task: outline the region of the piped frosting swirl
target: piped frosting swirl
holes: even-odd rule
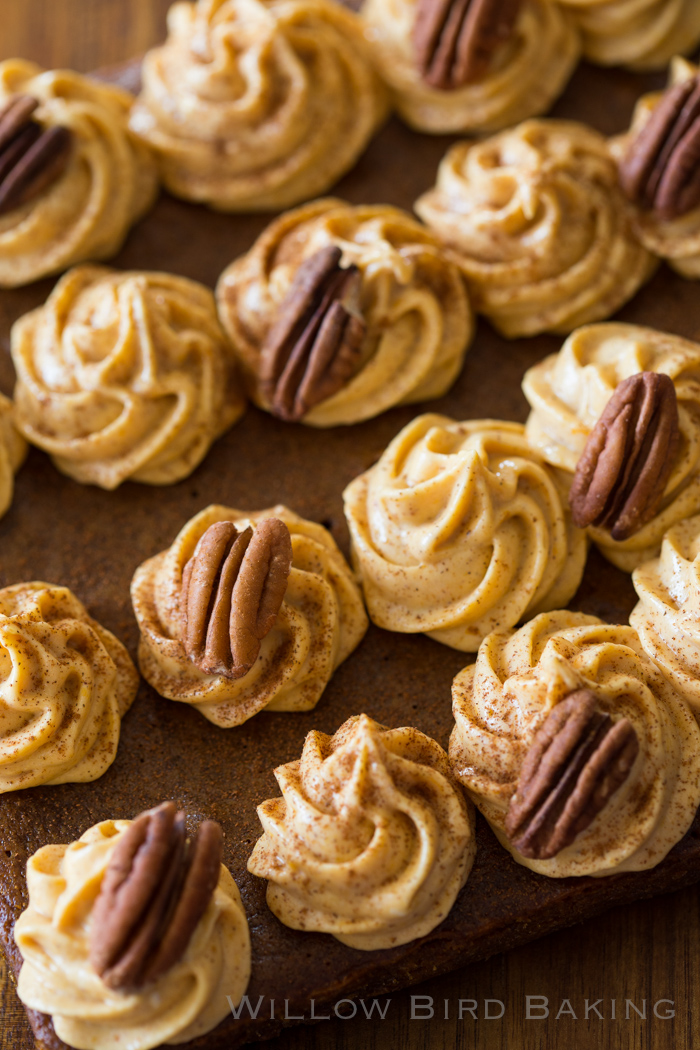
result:
[[[114,761],[119,740],[121,719],[134,701],[139,677],[124,646],[107,630],[94,620],[68,588],[37,582],[13,585],[0,590],[0,793],[39,785],[92,781],[101,776]]]
[[[568,603],[579,585],[586,556],[585,534],[574,527],[556,474],[529,448],[522,425],[496,420],[457,422],[444,416],[422,415],[405,427],[387,448],[376,465],[351,483],[343,494],[355,562],[359,570],[370,616],[380,627],[410,633],[425,632],[438,641],[464,651],[476,651],[483,637],[497,627],[512,626],[528,614]]]
[[[407,123],[418,130],[436,133],[492,132],[547,111],[561,93],[577,62],[580,50],[579,37],[572,18],[549,0],[526,0],[521,6],[512,34],[497,49],[484,76],[452,90],[442,90],[428,84],[422,76],[416,60],[413,38],[418,0],[367,0],[362,9],[362,16],[379,71],[389,86],[396,109]]]
[[[152,272],[119,272],[100,267],[81,266],[70,271],[56,285],[45,305],[21,317],[12,328],[12,353],[17,375],[15,394],[17,426],[27,439],[50,454],[59,470],[79,481],[112,490],[127,479],[158,485],[173,483],[189,475],[208,451],[211,444],[243,414],[245,403],[231,349],[218,321],[213,294],[201,284],[178,276]]]
[[[645,652],[634,628],[606,624],[594,617],[566,611],[543,613],[515,632],[496,631],[483,640],[475,665],[465,668],[453,682],[453,711],[456,723],[450,742],[450,758],[456,775],[499,838],[519,863],[551,877],[612,874],[617,872],[645,870],[658,864],[688,830],[700,800],[700,730],[684,700],[669,684]],[[640,748],[629,776],[587,828],[553,859],[537,860],[524,857],[511,845],[505,831],[506,815],[519,778],[521,766],[539,728],[558,703],[580,688],[593,691],[603,712],[615,719],[628,719],[636,733]]]
[[[168,39],[146,55],[143,66],[143,89],[130,116],[131,129],[156,152],[165,186],[176,195],[230,211],[277,210],[325,193],[358,158],[387,113],[385,91],[371,64],[356,14],[329,0],[200,0],[196,3],[175,3],[168,13]]]
[[[671,473],[658,511],[646,524],[626,540],[614,541],[609,530],[592,526],[587,532],[606,557],[621,569],[630,572],[643,562],[658,555],[663,534],[675,523],[700,511],[700,344],[652,329],[619,323],[586,326],[572,333],[558,354],[548,356],[525,374],[522,386],[531,408],[525,432],[531,446],[551,464],[572,475],[589,435],[615,390],[624,379],[645,371],[662,373],[671,377],[676,391],[680,437]]]
[[[452,251],[468,282],[477,311],[483,312],[500,332],[509,338],[547,331],[566,333],[580,325],[609,317],[652,275],[657,262],[632,236],[629,206],[619,189],[616,165],[603,135],[581,124],[557,120],[530,120],[481,142],[461,142],[449,149],[440,166],[436,186],[417,200],[415,210]]]
[[[78,1050],[110,1050],[119,1044],[132,1050],[150,1050],[165,1043],[186,1043],[212,1030],[229,1012],[227,996],[237,1005],[248,985],[251,963],[250,940],[245,912],[234,879],[222,864],[215,892],[193,934],[183,957],[168,972],[136,992],[112,991],[90,965],[89,952],[93,907],[114,849],[132,823],[126,820],[106,820],[92,827],[71,845],[46,845],[27,861],[29,904],[15,924],[15,940],[24,959],[18,982],[18,993],[23,1003],[30,1009],[51,1015],[57,1037]]]
[[[185,524],[170,548],[139,566],[132,581],[132,601],[141,632],[139,659],[142,674],[162,696],[194,705],[211,722],[225,728],[240,724],[264,708],[275,711],[308,711],[316,705],[334,670],[357,647],[367,628],[367,619],[358,587],[348,566],[327,529],[302,518],[283,506],[252,513],[212,504]],[[182,638],[181,592],[183,571],[204,533],[214,522],[229,521],[242,531],[271,516],[285,523],[291,535],[292,561],[287,586],[274,626],[261,641],[259,653],[250,670],[241,678],[231,678],[223,674],[208,674],[189,659]]]
[[[274,914],[291,928],[331,933],[344,944],[363,950],[375,950],[404,944],[430,932],[446,917],[473,864],[475,848],[472,812],[450,773],[447,757],[437,743],[414,728],[387,729],[364,715],[349,719],[332,737],[316,731],[307,735],[301,759],[274,770],[284,797],[263,802],[257,809],[264,831],[247,864],[252,874],[268,879],[267,902]]]
[[[37,65],[17,58],[0,63],[0,108],[13,97],[24,93],[40,102],[34,118],[45,129],[61,127],[70,131],[72,142],[70,158],[62,175],[39,196],[0,216],[0,287],[18,287],[87,260],[104,260],[116,254],[131,227],[153,204],[158,188],[156,166],[150,151],[128,130],[127,121],[134,98],[125,91],[66,70],[44,71]]]
[[[663,259],[682,276],[688,278],[700,278],[700,204],[671,219],[662,217],[653,209],[637,206],[633,208],[632,222],[635,235],[648,251]],[[610,148],[613,155],[621,164],[634,146],[637,138],[647,126],[664,97],[664,92],[654,92],[640,97],[635,108],[629,132],[611,139]],[[700,67],[676,56],[670,65],[669,88],[674,88],[691,80],[700,83]]]
[[[574,19],[581,32],[584,56],[590,61],[606,66],[624,65],[636,70],[662,69],[675,53],[692,53],[700,39],[700,8],[695,0],[557,0]]]
[[[645,651],[655,662],[676,691],[686,699],[696,716],[700,720],[700,514],[673,525],[663,537],[660,556],[641,565],[634,571],[632,579],[639,600],[630,617],[630,623],[638,632]]]
[[[323,427],[360,422],[394,406],[442,396],[452,385],[460,371],[473,334],[473,316],[466,288],[458,268],[447,257],[435,237],[406,213],[390,206],[353,206],[339,200],[330,199],[314,202],[282,216],[271,224],[248,253],[230,265],[221,276],[216,290],[220,314],[241,363],[254,401],[269,410],[271,404],[260,380],[262,348],[300,265],[331,245],[342,250],[341,266],[357,266],[361,280],[358,308],[366,328],[355,371],[339,390],[310,408],[301,418],[306,425]]]

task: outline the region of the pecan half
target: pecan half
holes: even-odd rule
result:
[[[204,821],[191,839],[187,837],[184,812],[176,810],[174,803],[166,802],[154,810],[146,811],[136,818],[117,843],[107,866],[93,910],[89,938],[90,963],[108,987],[117,990],[136,990],[163,975],[182,958],[197,925],[212,898],[219,879],[222,849],[222,830],[217,822]]]
[[[668,375],[641,371],[618,385],[588,439],[577,465],[569,496],[572,518],[576,527],[585,528],[592,524],[609,529],[613,540],[623,540],[632,535],[654,516],[663,498],[664,491],[672,470],[680,439],[677,399],[674,383]]]
[[[655,211],[661,219],[672,220],[700,205],[700,75],[668,89],[637,136],[633,139],[619,166],[620,185],[628,198],[643,207]]]
[[[414,50],[418,67],[425,82],[436,89],[452,90],[482,79],[487,74],[496,50],[512,37],[522,4],[522,0],[418,0],[413,32]]]
[[[341,248],[330,244],[302,263],[280,308],[279,313],[262,346],[260,361],[260,384],[273,413],[284,420],[298,421],[311,408],[342,388],[357,368],[366,326],[359,309],[361,275],[356,265],[340,268]]]
[[[233,679],[241,678],[250,670],[258,656],[261,642],[274,625],[285,594],[292,561],[291,538],[287,527],[280,519],[270,518],[240,533],[231,521],[217,522],[207,529],[183,571],[181,595],[182,638],[188,657],[207,674],[217,674]]]
[[[526,858],[550,859],[571,844],[579,833],[587,828],[630,774],[639,749],[637,734],[628,718],[614,723],[609,716],[598,709],[595,695],[590,690],[582,689],[571,694],[554,708],[536,735],[523,763],[516,791],[512,796],[505,824],[506,831],[514,847]]]
[[[24,95],[13,96],[0,112],[0,216],[39,195],[62,174],[68,162],[72,145],[72,135],[69,129],[59,126],[45,129],[31,117],[39,104],[34,98]]]

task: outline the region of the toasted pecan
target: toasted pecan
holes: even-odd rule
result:
[[[222,833],[219,825],[211,821],[202,822],[192,840],[187,837],[184,812],[176,810],[174,803],[166,802],[157,808],[140,814],[123,834],[115,847],[104,875],[91,917],[89,955],[92,966],[109,988],[125,991],[136,990],[157,979],[173,967],[181,958],[216,889],[221,865]]]
[[[234,679],[245,676],[257,658],[262,640],[273,627],[285,594],[292,561],[291,538],[287,527],[280,519],[268,518],[239,533],[234,524],[228,521],[214,523],[202,536],[193,555],[183,570],[181,597],[182,638],[188,657],[206,673],[221,675]]]
[[[72,134],[67,128],[59,126],[44,128],[31,118],[39,103],[31,96],[19,95],[11,98],[0,112],[0,216],[37,197],[62,174],[68,162],[72,147]]]
[[[644,208],[654,210],[663,220],[674,220],[700,205],[700,75],[668,88],[639,133],[633,137],[619,165],[620,184],[627,197]]]
[[[576,836],[589,826],[629,775],[639,750],[639,742],[634,728],[628,718],[613,722],[609,715],[599,709],[596,697],[590,690],[581,689],[570,694],[553,709],[537,733],[523,763],[516,790],[511,799],[504,827],[514,847],[524,856],[535,859],[550,859],[574,842]]]
[[[582,529],[592,524],[609,529],[613,539],[619,541],[631,536],[653,517],[663,500],[664,492],[672,471],[680,439],[677,399],[674,383],[668,375],[652,372],[641,372],[630,377],[618,385],[589,436],[577,465],[569,496],[573,522]]]
[[[366,328],[359,307],[361,276],[357,266],[340,267],[341,249],[334,244],[320,250],[302,263],[262,346],[260,360],[260,384],[274,414],[285,420],[299,420],[314,406],[342,388],[357,368]]]
[[[413,41],[417,64],[423,78],[430,86],[442,90],[452,90],[482,79],[487,74],[497,49],[512,36],[522,5],[522,0],[418,0],[413,31]]]

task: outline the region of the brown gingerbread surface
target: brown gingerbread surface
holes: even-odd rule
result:
[[[265,907],[265,883],[247,874],[246,860],[261,830],[254,807],[278,792],[271,769],[300,755],[305,733],[314,728],[331,734],[349,715],[364,712],[389,726],[415,725],[446,746],[451,726],[450,680],[470,658],[423,637],[392,634],[372,627],[357,651],[335,674],[314,712],[300,714],[260,714],[238,729],[219,730],[190,708],[158,697],[145,683],[124,722],[118,756],[110,770],[97,782],[29,790],[0,797],[0,937],[15,972],[21,963],[12,938],[13,922],[26,903],[25,862],[36,849],[49,842],[70,842],[98,820],[131,816],[170,797],[196,817],[220,820],[225,832],[224,860],[237,880],[249,919],[253,956],[250,1000],[264,999],[257,1021],[228,1019],[193,1045],[204,1050],[227,1050],[274,1033],[288,1015],[308,1013],[311,998],[323,1014],[322,1003],[404,986],[535,938],[620,903],[671,890],[700,879],[700,820],[660,866],[650,872],[599,879],[547,880],[514,863],[479,817],[477,862],[448,919],[424,939],[390,951],[358,952],[328,936],[295,932],[281,925]],[[460,419],[486,417],[524,420],[528,409],[519,385],[525,368],[562,345],[556,336],[506,342],[481,321],[461,377],[448,395],[438,401],[392,411],[361,426],[322,431],[281,423],[253,408],[211,451],[201,466],[185,482],[163,489],[127,483],[113,493],[79,485],[58,473],[45,455],[34,449],[17,479],[14,505],[0,524],[0,586],[36,578],[69,586],[101,622],[117,634],[135,656],[138,634],[129,599],[130,578],[141,561],[166,547],[187,519],[212,501],[252,510],[283,502],[303,516],[326,524],[347,554],[349,544],[340,499],[345,484],[375,461],[393,435],[420,411],[439,411]],[[134,229],[115,267],[170,270],[213,286],[222,268],[251,245],[270,217],[218,215],[163,195],[152,213]],[[386,202],[410,209],[415,198],[432,184],[438,163],[452,138],[419,136],[392,119],[334,194],[356,203]],[[625,129],[637,96],[663,80],[585,66],[580,67],[554,115],[584,120],[607,134]],[[693,338],[700,335],[699,287],[663,269],[618,317]],[[629,578],[591,552],[583,583],[572,605],[612,621],[625,621],[636,599]],[[9,327],[19,315],[44,301],[54,282],[49,280],[26,289],[0,293],[0,387],[12,393]],[[46,1047],[61,1047],[47,1018],[30,1017],[38,1040]]]

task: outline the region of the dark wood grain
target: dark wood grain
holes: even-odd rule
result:
[[[538,1048],[690,1050],[700,1019],[700,980],[697,961],[699,922],[697,891],[691,888],[666,897],[623,907],[588,923],[400,993],[392,993],[386,1021],[333,1021],[289,1032],[267,1044],[271,1050],[440,1050],[534,1050]],[[97,616],[134,648],[135,628],[126,599],[115,604],[113,581],[127,582],[133,567],[172,539],[172,521],[181,521],[213,498],[245,506],[247,492],[260,492],[259,482],[245,463],[245,444],[263,433],[278,444],[275,469],[265,481],[269,503],[281,499],[314,518],[332,517],[340,543],[347,542],[338,499],[341,488],[415,412],[396,411],[353,431],[352,450],[348,450],[349,431],[334,431],[324,439],[340,466],[332,483],[315,478],[311,496],[303,467],[318,437],[300,427],[290,431],[254,412],[222,442],[190,480],[165,491],[128,485],[116,495],[79,487],[59,476],[36,451],[19,478],[16,504],[0,528],[6,552],[1,583],[42,575],[72,585]],[[1,58],[17,53],[48,66],[67,65],[84,70],[116,62],[142,51],[161,36],[166,2],[154,0],[10,0],[2,9]],[[248,246],[267,220],[254,217],[226,220],[229,240],[221,235],[221,219],[163,197],[156,210],[133,234],[115,265],[171,268],[211,284],[231,257]],[[463,376],[452,394],[434,407],[460,416],[492,414],[523,418],[525,410],[517,379],[532,360],[558,346],[558,340],[544,339],[505,345],[483,325]],[[338,192],[360,202],[366,194],[406,206],[427,186],[448,140],[419,138],[392,122]],[[558,111],[579,116],[605,131],[620,130],[636,96],[649,81],[626,74],[582,70]],[[698,289],[663,270],[622,316],[700,337]],[[355,671],[348,665],[315,712],[295,719],[277,745],[280,761],[296,756],[307,728],[332,729],[355,710],[344,692],[344,675],[361,674],[362,650]],[[579,606],[608,617],[626,614],[630,600],[628,583],[598,559],[579,597]],[[393,712],[421,724],[418,702],[422,689],[443,688],[464,659],[446,649],[440,679],[413,681],[397,655]],[[0,1050],[30,1050],[34,1043],[10,982],[0,973]],[[60,519],[65,505],[77,500],[82,506],[81,554],[77,557],[64,542],[47,543],[46,522]],[[26,291],[0,295],[0,341],[6,347],[9,322],[25,309],[42,301],[53,283],[49,281]],[[168,731],[179,718],[199,729],[198,716],[150,696],[140,700]],[[125,538],[114,558],[93,542],[106,520]],[[525,1020],[525,996],[547,996],[552,1012],[547,1020]],[[76,825],[103,814],[92,811],[85,788],[60,789],[76,799]],[[436,1015],[431,1020],[411,1020],[411,995],[432,996]],[[676,1017],[665,1020],[652,1016],[652,1002],[673,999]],[[647,1019],[625,1018],[624,999],[647,1003]],[[485,999],[500,1000],[506,1005],[502,1020],[483,1018]],[[368,668],[380,650],[382,632],[373,633],[363,648]],[[604,1020],[584,1018],[585,1000],[603,999]],[[458,999],[478,1000],[478,1019],[458,1017]],[[255,739],[263,730],[267,715],[230,739]],[[276,790],[268,769],[255,769],[264,795]],[[0,362],[0,386],[9,391],[12,378],[6,354]],[[440,727],[422,725],[445,743],[449,715]],[[609,572],[608,598],[601,600],[596,581]],[[233,482],[225,466],[234,454],[240,464]],[[35,514],[36,487],[41,486],[43,515]],[[577,1016],[555,1014],[565,999]],[[256,834],[253,814],[245,812],[245,825]],[[178,752],[173,759],[185,769],[187,756]],[[439,648],[425,639],[426,652]],[[141,509],[133,519],[128,504]],[[617,1018],[609,1016],[615,998]],[[372,697],[363,705],[372,713]]]

